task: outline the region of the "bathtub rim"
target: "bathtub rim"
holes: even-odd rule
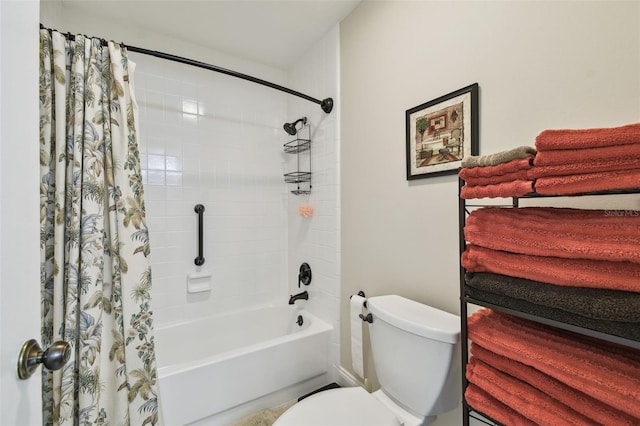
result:
[[[280,344],[306,336],[311,336],[326,332],[331,332],[335,327],[313,314],[303,308],[297,307],[292,307],[291,311],[292,317],[296,315],[302,315],[304,319],[309,318],[311,323],[307,328],[272,339],[244,346],[216,354],[205,356],[196,360],[183,363],[178,363],[167,366],[163,366],[157,365],[157,371],[158,381],[162,378],[184,373],[198,368],[204,365],[214,362],[219,362],[262,349],[270,348]],[[170,323],[156,329],[155,332],[170,328],[187,325],[196,321],[205,321],[217,318],[223,318],[245,313],[274,308],[287,308],[287,305],[269,305],[230,311],[223,314],[212,315],[192,320],[179,321]]]

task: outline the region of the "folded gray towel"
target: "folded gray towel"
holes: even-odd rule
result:
[[[465,280],[468,286],[490,293],[524,301],[537,305],[560,310],[595,320],[614,321],[640,324],[640,293],[605,289],[562,286],[492,273],[466,273]]]
[[[561,322],[636,341],[640,341],[640,329],[637,322],[627,322],[596,320],[558,309],[532,303],[519,299],[493,293],[468,286],[465,286],[465,291],[467,295],[476,299],[518,311]]]
[[[462,159],[461,167],[466,168],[492,166],[508,162],[513,160],[527,158],[534,158],[537,152],[535,148],[527,146],[522,146],[516,148],[492,154],[481,156],[468,156]]]

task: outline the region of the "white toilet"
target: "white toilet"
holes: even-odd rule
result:
[[[427,425],[434,421],[437,415],[453,409],[461,402],[460,317],[396,295],[370,297],[366,303],[373,320],[369,327],[373,359],[381,389],[371,394],[360,387],[341,388],[323,391],[303,399],[279,417],[274,426],[379,426],[401,425],[410,426]]]

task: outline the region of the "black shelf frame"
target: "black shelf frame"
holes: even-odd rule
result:
[[[498,426],[503,426],[485,414],[469,405],[464,398],[464,394],[468,385],[465,373],[469,358],[469,345],[467,324],[468,312],[468,304],[484,307],[525,319],[606,341],[619,344],[640,350],[640,342],[622,337],[562,322],[548,318],[519,311],[476,299],[465,295],[465,270],[461,263],[461,257],[466,248],[466,241],[464,237],[464,228],[467,216],[470,212],[469,208],[498,207],[519,208],[519,199],[554,198],[563,198],[587,196],[618,195],[640,194],[640,188],[589,192],[569,195],[548,195],[533,193],[517,197],[508,197],[512,201],[507,204],[482,203],[476,199],[472,204],[468,204],[466,200],[459,196],[464,185],[464,180],[459,177],[458,197],[459,227],[460,294],[461,339],[462,369],[462,384],[463,426],[469,426],[470,417],[486,424]],[[484,417],[489,423],[476,415]]]

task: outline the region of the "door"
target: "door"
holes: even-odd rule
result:
[[[36,426],[41,424],[41,387],[39,369],[30,379],[23,381],[17,378],[16,367],[19,350],[25,341],[32,338],[40,340],[39,246],[38,95],[38,42],[39,1],[0,1],[0,425]]]

